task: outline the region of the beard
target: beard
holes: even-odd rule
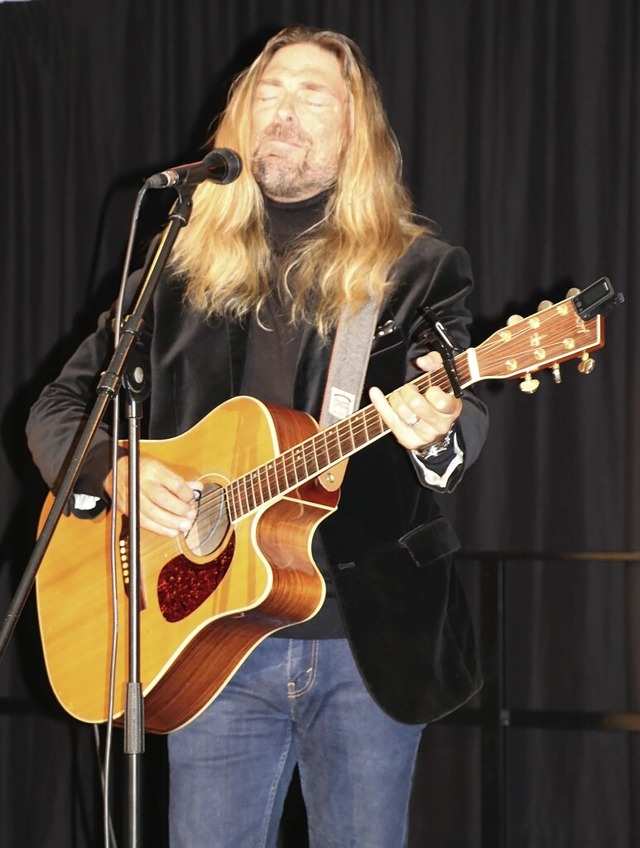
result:
[[[301,163],[295,163],[279,157],[266,156],[264,157],[254,157],[252,164],[252,173],[258,184],[267,196],[291,200],[301,199],[313,196],[328,188],[335,183],[336,175],[335,168],[328,165],[310,166],[305,162]]]
[[[252,173],[258,184],[267,196],[288,200],[304,199],[319,193],[335,183],[337,174],[337,162],[326,160],[308,163],[306,156],[301,162],[287,155],[285,148],[274,150],[268,146],[268,140],[290,141],[308,151],[312,149],[312,139],[294,128],[276,124],[267,128],[258,141],[252,160]],[[263,142],[267,142],[265,152],[261,152]]]

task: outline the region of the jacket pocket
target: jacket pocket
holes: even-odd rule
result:
[[[407,550],[417,566],[424,566],[429,565],[445,557],[449,557],[456,553],[462,547],[458,537],[449,521],[440,515],[439,517],[406,533],[399,541],[400,546]]]

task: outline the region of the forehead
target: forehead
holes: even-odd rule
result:
[[[279,49],[270,60],[260,77],[260,81],[267,81],[296,80],[302,83],[310,83],[324,86],[339,94],[346,94],[346,86],[338,59],[334,54],[314,44],[306,43],[289,45]]]

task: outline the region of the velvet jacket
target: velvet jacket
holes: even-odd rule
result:
[[[431,489],[422,482],[409,453],[388,434],[350,458],[337,511],[322,522],[322,534],[347,635],[364,682],[382,709],[406,724],[433,721],[467,701],[482,685],[472,621],[455,571],[454,556],[460,545],[453,529],[441,514]],[[216,319],[205,321],[184,306],[181,282],[167,273],[157,288],[141,334],[140,354],[150,376],[151,391],[146,420],[149,438],[162,439],[182,434],[223,401],[239,394],[248,334],[247,324]],[[365,382],[363,405],[368,402],[366,388],[374,385],[389,393],[418,374],[411,362],[423,351],[412,338],[420,319],[417,309],[422,303],[431,306],[458,348],[468,347],[470,315],[464,302],[473,285],[467,252],[427,234],[416,241],[395,268],[395,285],[381,308]],[[97,331],[83,342],[54,382],[47,386],[32,408],[27,427],[30,449],[46,482],[54,490],[78,432],[78,424],[95,396],[95,382],[111,353],[110,315],[102,315]],[[310,331],[301,352],[295,378],[294,407],[318,417],[321,406],[331,348]],[[456,427],[457,440],[464,452],[464,462],[447,482],[447,490],[454,488],[481,450],[488,424],[486,408],[472,392],[463,393],[463,411]],[[104,496],[102,485],[109,466],[109,437],[106,426],[97,435],[76,487],[79,492]],[[135,292],[140,275],[132,275],[130,291]]]

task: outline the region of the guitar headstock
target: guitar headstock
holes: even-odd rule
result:
[[[579,371],[590,374],[595,364],[590,354],[604,345],[604,312],[625,299],[620,293],[616,295],[608,278],[603,277],[585,289],[556,304],[545,305],[539,311],[527,318],[516,316],[503,328],[495,332],[475,350],[480,379],[502,379],[524,377],[521,388],[525,392],[534,392],[539,382],[530,375],[540,370],[551,367],[556,381],[560,382],[559,365],[564,361],[580,357]]]

